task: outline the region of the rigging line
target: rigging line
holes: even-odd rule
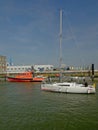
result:
[[[66,14],[66,19],[68,22],[67,21],[69,28],[69,29],[71,33],[72,38],[70,39],[73,39],[76,46],[78,49],[79,46],[76,36],[73,29],[70,21],[66,12],[65,16]]]
[[[73,39],[77,50],[81,49],[80,48],[80,46],[76,36],[72,27],[70,20],[69,21],[68,16],[66,12],[66,20],[69,22],[67,22],[71,33],[72,35],[72,39]],[[81,54],[80,55],[80,61],[83,65],[85,62],[85,61]]]

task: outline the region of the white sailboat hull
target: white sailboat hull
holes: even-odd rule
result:
[[[73,83],[64,82],[62,83],[48,83],[50,84],[46,83],[42,83],[41,86],[41,90],[48,91],[56,92],[69,93],[89,93],[87,94],[91,93],[95,93],[96,91],[94,86],[92,85],[88,85],[86,88],[85,85],[81,84]]]

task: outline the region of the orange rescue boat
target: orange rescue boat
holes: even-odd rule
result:
[[[7,81],[12,82],[40,82],[44,81],[45,78],[43,77],[36,77],[38,76],[34,77],[32,72],[25,72],[23,73],[17,74],[17,75],[13,77],[11,76],[7,76]]]

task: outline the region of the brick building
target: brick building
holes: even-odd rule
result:
[[[0,54],[0,74],[5,74],[6,72],[6,56],[1,56]]]

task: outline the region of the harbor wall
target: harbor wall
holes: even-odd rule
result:
[[[92,72],[87,70],[83,70],[79,71],[81,70],[77,71],[76,70],[72,71],[68,70],[69,71],[62,71],[63,76],[70,76],[75,77],[73,76],[82,77],[89,77],[87,76],[92,77]],[[45,71],[41,72],[35,72],[35,76],[40,76],[49,77],[47,76],[54,77],[58,77],[60,72],[61,71]],[[4,74],[0,74],[0,80],[5,80],[5,79],[7,75],[6,73]],[[98,70],[95,70],[94,73],[94,79],[98,80]],[[12,76],[16,75],[16,73],[12,73],[14,74],[9,74]]]

